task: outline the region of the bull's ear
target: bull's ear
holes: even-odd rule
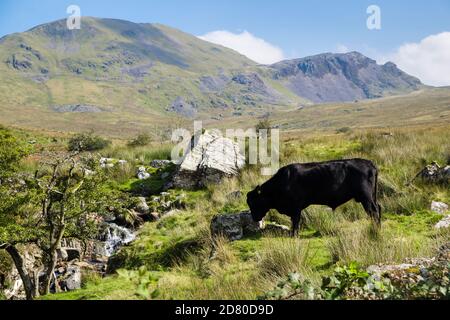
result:
[[[258,185],[256,188],[257,194],[260,195],[261,193],[261,187]]]

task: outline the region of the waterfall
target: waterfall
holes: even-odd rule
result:
[[[136,237],[134,233],[130,230],[124,227],[119,226],[113,223],[105,223],[105,229],[101,237],[101,239],[104,245],[103,250],[106,257],[112,256],[120,247],[129,243],[133,241]]]

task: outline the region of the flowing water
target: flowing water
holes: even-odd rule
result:
[[[101,240],[103,244],[103,256],[109,257],[113,255],[120,247],[130,243],[135,240],[136,236],[131,230],[113,223],[107,223],[101,237]]]

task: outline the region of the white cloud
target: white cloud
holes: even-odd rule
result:
[[[246,31],[237,34],[224,30],[220,30],[211,32],[199,37],[200,39],[232,49],[244,55],[254,61],[263,64],[270,64],[278,62],[285,59],[285,56],[283,52],[280,48],[269,43],[263,39],[257,37]]]
[[[450,32],[444,32],[438,34],[429,36],[425,38],[418,43],[408,43],[403,45],[393,54],[387,58],[397,64],[398,67],[404,71],[419,78],[424,84],[436,86],[450,86]]]

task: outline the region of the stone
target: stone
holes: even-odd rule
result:
[[[193,189],[206,186],[211,183],[219,183],[223,177],[227,177],[236,176],[245,165],[245,158],[241,152],[238,144],[230,139],[223,137],[220,131],[216,130],[207,130],[197,138],[193,137],[193,146],[186,154],[173,177],[169,186],[173,188],[188,189]]]
[[[137,177],[140,180],[144,180],[150,178],[150,175],[147,171],[146,173],[146,168],[142,166],[138,168]]]
[[[427,166],[416,176],[421,178],[424,182],[431,183],[450,183],[450,167],[448,164],[445,168],[440,167],[438,163],[434,162]]]
[[[85,168],[84,171],[84,175],[87,177],[94,176],[95,174],[95,172],[91,170]]]
[[[266,224],[265,229],[264,227],[264,232],[268,232],[284,234],[289,234],[290,232],[290,228],[287,226],[274,223],[269,223],[271,224]]]
[[[450,227],[450,215],[448,215],[435,225],[436,230],[437,229],[441,229],[448,228]]]
[[[114,164],[112,162],[115,160],[111,158],[106,158],[102,157],[101,159],[100,157],[99,164],[100,162],[100,167],[105,168],[110,168],[114,167]]]
[[[136,205],[135,210],[137,212],[140,214],[148,214],[150,210],[150,209],[147,203],[145,198],[143,197],[138,197],[138,199],[139,203]]]
[[[81,289],[81,270],[79,266],[72,265],[67,267],[67,272],[63,275],[63,279],[60,283],[61,289],[65,291],[71,291]]]
[[[173,163],[169,160],[153,160],[150,162],[150,166],[154,168],[161,169],[166,167],[172,164]]]
[[[227,195],[227,199],[230,200],[237,200],[241,198],[242,198],[243,194],[242,192],[238,190],[238,191],[231,192],[231,193]]]
[[[171,210],[163,214],[163,217],[166,218],[174,216],[179,214],[183,211],[176,209],[172,209],[174,210]]]
[[[211,232],[213,236],[218,236],[222,235],[232,241],[242,239],[245,235],[257,232],[262,230],[263,226],[263,222],[254,222],[249,212],[242,212],[244,213],[233,214],[219,215],[213,218],[211,222]]]
[[[433,201],[431,205],[431,211],[436,212],[434,213],[444,214],[448,212],[449,210],[449,206],[446,204],[442,202],[439,202]]]

